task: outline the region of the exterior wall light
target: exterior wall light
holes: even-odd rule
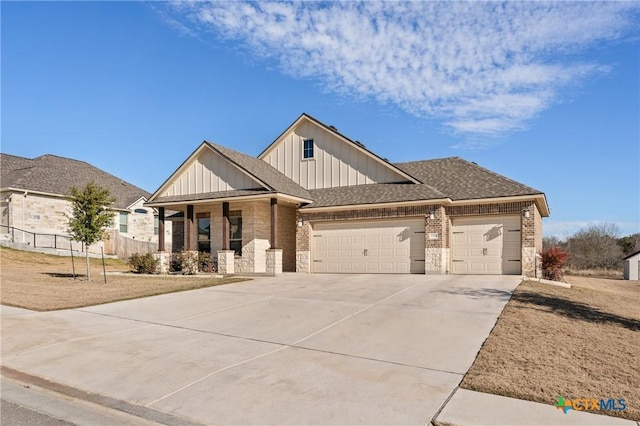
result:
[[[297,223],[298,228],[299,227],[302,227],[303,225],[303,220],[301,219],[299,219]]]
[[[530,210],[527,209],[523,211],[524,217],[526,218],[530,218],[531,212],[530,214]]]

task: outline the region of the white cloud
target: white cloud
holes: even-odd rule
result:
[[[301,2],[283,3],[261,2],[178,2],[169,3],[172,17],[197,31],[211,31],[225,38],[240,41],[257,55],[276,60],[283,71],[295,77],[318,79],[330,90],[358,97],[373,97],[379,101],[392,103],[418,116],[435,117],[454,132],[474,137],[496,135],[524,128],[528,122],[547,108],[562,95],[562,89],[589,76],[606,72],[608,67],[592,62],[580,62],[575,55],[599,43],[617,40],[628,36],[638,24],[638,2],[505,2]]]

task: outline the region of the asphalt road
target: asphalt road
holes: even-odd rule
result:
[[[4,425],[19,426],[74,426],[74,424],[54,418],[50,416],[2,399],[0,403],[0,423]]]

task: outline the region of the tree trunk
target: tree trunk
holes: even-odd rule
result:
[[[90,268],[89,255],[89,246],[87,245],[85,245],[86,255],[86,260],[87,276],[89,283],[91,280]]]

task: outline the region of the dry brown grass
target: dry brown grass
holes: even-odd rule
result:
[[[605,268],[589,269],[583,270],[577,269],[565,268],[564,271],[565,276],[572,276],[591,277],[596,278],[619,279],[623,279],[623,273],[622,269],[609,269]]]
[[[55,310],[82,307],[173,292],[196,289],[245,280],[241,278],[187,277],[164,276],[109,275],[109,272],[128,271],[128,267],[124,262],[114,259],[106,259],[107,285],[103,282],[102,265],[100,259],[91,259],[91,269],[92,281],[88,282],[84,274],[73,280],[71,258],[16,250],[0,247],[0,304],[40,311]],[[76,273],[86,274],[85,258],[76,259]]]
[[[628,410],[619,412],[606,411],[605,414],[640,420],[640,318],[640,282],[568,276],[564,278],[574,286],[569,289],[528,282],[524,282],[518,287],[462,383],[463,388],[550,404],[556,403],[558,395],[567,398],[625,398]]]

